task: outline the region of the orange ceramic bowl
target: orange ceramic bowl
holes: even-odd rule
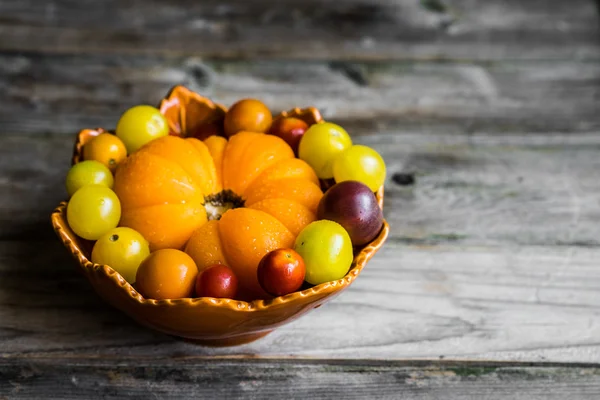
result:
[[[371,243],[356,251],[352,266],[345,278],[321,284],[305,290],[268,300],[257,300],[249,302],[228,299],[194,298],[163,300],[146,299],[109,266],[94,264],[89,260],[93,243],[80,238],[71,231],[66,220],[66,202],[62,202],[52,213],[51,218],[54,229],[64,245],[77,261],[82,272],[102,298],[140,323],[153,329],[172,335],[197,341],[203,344],[221,346],[243,344],[264,336],[277,327],[292,321],[333,298],[352,284],[370,259],[383,244],[389,233],[389,226],[386,221],[381,232]],[[168,118],[172,135],[183,135],[197,127],[221,121],[225,113],[225,108],[178,85],[160,104],[161,112]],[[290,116],[302,119],[310,125],[321,122],[322,117],[316,108],[290,110],[275,117]],[[87,129],[80,132],[76,140],[73,157],[73,164],[82,160],[82,147],[89,140],[105,130],[99,129]],[[383,187],[377,193],[379,204],[383,206]]]

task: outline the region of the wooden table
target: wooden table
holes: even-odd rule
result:
[[[575,399],[600,398],[600,39],[596,4],[590,0],[551,1],[493,0],[286,0],[132,1],[0,0],[0,399],[41,398],[230,398]],[[245,96],[261,97],[274,110],[315,104],[327,118],[345,126],[356,142],[372,146],[382,153],[388,165],[385,214],[392,227],[388,242],[347,292],[318,310],[250,345],[220,349],[201,347],[146,330],[99,300],[79,275],[49,226],[49,212],[65,195],[62,186],[75,133],[83,127],[113,127],[122,110],[137,103],[155,104],[174,84],[183,84],[228,105]]]

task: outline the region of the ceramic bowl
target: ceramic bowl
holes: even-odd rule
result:
[[[191,298],[167,300],[146,299],[109,266],[94,264],[89,260],[93,243],[80,238],[71,231],[66,220],[66,202],[62,202],[52,213],[51,218],[54,229],[64,245],[77,261],[80,270],[102,298],[143,325],[170,335],[193,340],[205,345],[224,346],[247,343],[264,336],[279,326],[290,322],[330,300],[350,286],[371,258],[383,244],[389,234],[389,225],[385,221],[381,232],[371,243],[356,251],[352,266],[344,278],[324,283],[301,291],[267,300],[257,300],[249,302],[227,299],[205,298]],[[173,135],[184,135],[199,126],[222,120],[226,111],[224,107],[178,85],[160,104],[161,112],[166,115]],[[277,118],[288,116],[299,117],[310,125],[323,120],[316,108],[295,109],[279,114]],[[82,146],[104,129],[85,129],[77,135],[72,161],[77,164],[82,158]],[[379,205],[383,207],[383,187],[377,193]]]

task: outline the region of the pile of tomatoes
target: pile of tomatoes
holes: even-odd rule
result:
[[[348,133],[340,126],[330,122],[322,122],[310,126],[301,119],[289,117],[273,120],[269,109],[258,100],[246,99],[236,103],[227,111],[221,128],[224,135],[230,137],[241,131],[259,132],[278,136],[288,144],[297,156],[311,167],[322,182],[328,182],[328,188],[320,201],[315,220],[304,227],[297,236],[293,248],[277,249],[265,254],[256,268],[257,278],[263,290],[274,297],[298,291],[303,285],[315,285],[344,277],[350,268],[354,257],[354,250],[371,242],[383,228],[383,216],[374,193],[383,185],[386,173],[385,164],[382,158],[375,150],[363,145],[354,145]],[[162,249],[151,252],[148,241],[138,231],[119,225],[121,218],[121,204],[113,188],[115,170],[122,161],[151,141],[169,135],[169,123],[157,108],[141,105],[127,110],[118,121],[115,133],[101,133],[83,146],[83,161],[73,166],[66,176],[66,188],[70,198],[67,208],[67,222],[74,233],[80,237],[94,242],[91,258],[91,262],[109,265],[138,290],[145,298],[166,299],[193,297],[238,298],[239,279],[228,265],[216,264],[199,271],[191,256],[180,249]]]

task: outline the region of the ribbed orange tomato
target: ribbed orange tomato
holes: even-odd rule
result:
[[[124,160],[116,171],[114,189],[121,201],[122,211],[121,225],[135,229],[147,239],[152,250],[167,248],[184,249],[196,262],[199,272],[218,262],[230,266],[237,276],[243,293],[250,298],[263,298],[268,297],[258,283],[256,269],[263,256],[272,250],[291,247],[300,230],[314,220],[317,207],[322,195],[317,176],[308,164],[294,157],[293,151],[283,140],[275,136],[250,132],[240,132],[229,139],[213,136],[203,141],[197,139],[169,136],[154,140]]]

